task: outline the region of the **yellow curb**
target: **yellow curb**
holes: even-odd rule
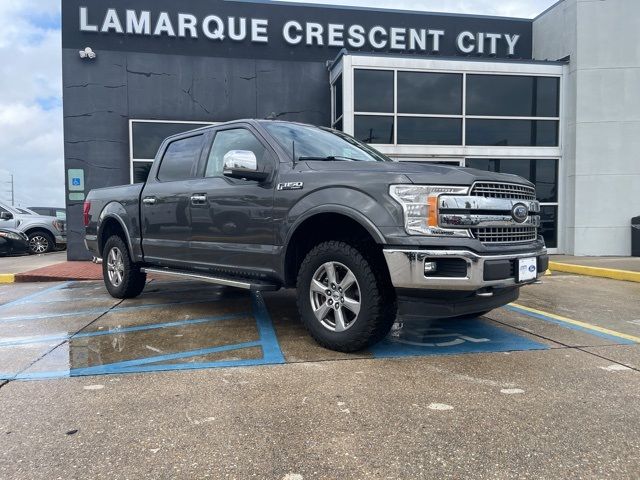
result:
[[[5,283],[14,283],[15,281],[15,274],[0,274],[0,284]]]
[[[596,267],[554,262],[550,261],[549,264],[549,268],[553,271],[557,271],[582,275],[607,278],[626,281],[636,282],[640,282],[640,272]]]
[[[640,337],[635,336],[619,332],[584,322],[572,319],[544,311],[525,306],[517,303],[511,303],[510,305],[523,310],[536,314],[552,318],[558,321],[578,326],[583,328],[600,332],[609,335],[614,336],[633,341],[633,342],[640,343]]]

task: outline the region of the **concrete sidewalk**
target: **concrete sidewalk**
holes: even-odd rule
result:
[[[551,255],[549,267],[551,271],[556,271],[628,281],[640,282],[640,257],[586,257],[563,255]]]

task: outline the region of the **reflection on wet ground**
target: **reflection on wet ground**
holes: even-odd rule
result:
[[[24,379],[82,375],[243,365],[258,365],[264,363],[282,363],[283,359],[262,299],[259,295],[221,287],[187,282],[172,282],[152,281],[139,298],[122,301],[109,297],[98,282],[67,283],[54,286],[0,306],[0,377],[4,379]]]

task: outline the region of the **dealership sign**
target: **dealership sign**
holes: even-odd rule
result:
[[[63,0],[63,46],[76,49],[91,46],[95,48],[197,55],[286,58],[317,60],[333,58],[339,50],[421,55],[495,57],[502,58],[531,58],[531,24],[528,20],[434,14],[263,2],[208,0],[190,0],[177,3],[164,0],[97,0],[90,3],[85,0]]]
[[[83,6],[79,8],[80,30],[84,32],[114,33],[121,34],[191,38],[205,37],[213,41],[224,41],[268,43],[270,37],[269,20],[265,18],[223,17],[213,14],[200,19],[196,15],[188,13],[178,13],[172,18],[168,12],[160,12],[154,15],[149,11],[126,10],[122,19],[115,8],[107,8],[101,23],[89,23],[89,7]],[[446,32],[438,29],[420,28],[387,27],[378,25],[368,28],[358,24],[348,25],[336,23],[323,24],[316,22],[304,22],[296,20],[287,20],[280,33],[285,42],[290,45],[299,44],[360,49],[366,45],[377,50],[388,48],[392,50],[403,51],[409,50],[436,53],[440,52],[440,41]],[[469,31],[457,33],[455,45],[459,52],[466,54],[474,53],[483,54],[488,42],[487,54],[496,56],[499,42],[506,42],[507,56],[513,56],[520,35],[485,32],[474,33]]]

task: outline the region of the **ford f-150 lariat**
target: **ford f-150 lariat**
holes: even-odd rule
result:
[[[375,343],[387,334],[397,315],[442,318],[479,314],[516,300],[521,286],[535,281],[547,270],[548,258],[542,237],[538,233],[540,210],[533,185],[520,177],[451,166],[397,162],[342,132],[303,124],[271,120],[241,120],[199,129],[170,137],[160,146],[146,183],[91,190],[83,207],[87,248],[102,261],[105,285],[115,298],[134,297],[142,292],[148,272],[168,274],[253,290],[272,290],[296,286],[299,313],[308,331],[322,346],[341,351],[354,351]]]

